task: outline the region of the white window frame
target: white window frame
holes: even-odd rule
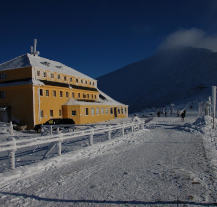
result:
[[[54,75],[55,74],[51,73],[51,79],[54,79]]]
[[[59,94],[61,99],[63,96],[63,91],[60,91],[60,92],[61,93]]]
[[[108,108],[106,106],[105,110],[105,114],[108,115]]]
[[[96,111],[96,115],[99,115],[99,108],[97,106]]]
[[[56,97],[56,90],[53,90],[53,97]]]
[[[61,79],[61,75],[59,73],[57,76],[58,81],[59,80]]]
[[[45,93],[47,98],[48,96],[49,98],[49,90],[46,89]]]
[[[72,110],[71,112],[72,116],[76,116],[76,110]],[[75,112],[74,114],[72,113]]]
[[[45,72],[43,72],[43,77],[46,78],[47,77],[47,73]]]
[[[60,109],[59,111],[59,115],[61,118],[62,114],[62,111]]]
[[[121,114],[124,114],[123,107],[121,107]]]
[[[91,115],[94,116],[95,114],[95,109],[93,108],[91,108]]]
[[[104,108],[102,106],[101,111],[101,115],[104,115]]]
[[[69,96],[69,93],[67,91],[66,93],[66,98],[70,97]]]
[[[37,70],[37,76],[40,76],[40,72],[41,71]]]

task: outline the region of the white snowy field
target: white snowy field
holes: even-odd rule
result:
[[[0,206],[104,206],[215,206],[217,202],[217,188],[216,181],[217,169],[216,130],[212,130],[211,118],[207,117],[203,118],[199,117],[196,111],[187,109],[187,116],[185,122],[181,122],[181,117],[156,117],[146,125],[145,129],[133,133],[129,132],[123,137],[117,136],[113,136],[112,140],[107,140],[106,135],[101,135],[98,141],[93,146],[77,147],[61,156],[57,156],[27,165],[20,165],[14,170],[4,170],[0,175]],[[77,143],[68,143],[72,145]],[[86,142],[84,139],[82,143]]]

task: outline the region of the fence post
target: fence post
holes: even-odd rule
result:
[[[122,132],[122,136],[124,136],[124,127],[123,125]]]
[[[50,132],[51,136],[53,131],[52,130],[52,124],[50,127]]]
[[[10,169],[14,170],[15,168],[15,157],[16,145],[15,138],[14,137],[10,137],[9,136],[8,141],[13,141],[13,145],[11,145],[15,148],[13,149],[8,151],[9,165]]]
[[[108,140],[112,139],[111,138],[111,127],[109,127],[108,136]]]
[[[132,124],[131,129],[132,133],[134,130],[134,126]]]
[[[14,135],[12,122],[10,122],[10,135]]]
[[[58,154],[60,157],[61,153],[61,142],[63,141],[58,141],[57,144],[57,148]],[[57,130],[55,134],[56,134],[60,135],[58,136],[62,138],[63,136],[61,132],[59,131],[59,127],[57,127]]]
[[[92,146],[93,144],[93,139],[94,129],[91,130],[92,132],[91,136],[90,134],[89,137],[89,145]]]

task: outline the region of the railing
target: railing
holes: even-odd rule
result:
[[[145,122],[141,121],[139,122],[133,122],[129,123],[112,125],[96,128],[91,128],[83,130],[70,132],[66,133],[62,133],[59,131],[59,127],[57,127],[55,133],[52,134],[47,136],[42,136],[29,139],[21,140],[16,140],[12,135],[8,138],[9,142],[0,143],[0,152],[7,151],[8,151],[8,155],[10,167],[11,169],[15,169],[15,153],[17,149],[39,145],[44,144],[52,143],[56,143],[58,151],[58,155],[61,155],[61,144],[63,140],[70,139],[70,140],[85,136],[89,136],[89,145],[93,145],[93,136],[97,134],[100,134],[106,132],[108,133],[108,138],[110,141],[111,137],[111,131],[121,129],[122,135],[123,137],[124,135],[124,131],[126,128],[130,128],[133,133],[137,127],[138,131],[140,128],[144,130],[144,126]],[[90,126],[92,125],[87,125]]]

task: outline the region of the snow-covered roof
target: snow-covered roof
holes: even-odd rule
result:
[[[109,105],[122,106],[126,105],[116,101],[104,93],[102,91],[98,90],[100,94],[101,95],[105,98],[103,99],[99,97],[99,100],[97,101],[90,102],[80,101],[76,99],[70,99],[63,105]]]
[[[31,54],[27,53],[4,63],[0,64],[0,71],[15,69],[19,68],[32,67],[30,66],[46,70],[60,73],[77,77],[86,78],[84,79],[95,80],[90,77],[67,66],[59,62],[47,59],[39,56],[35,56]],[[50,63],[48,67],[46,63]]]

